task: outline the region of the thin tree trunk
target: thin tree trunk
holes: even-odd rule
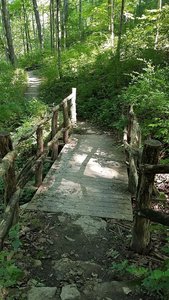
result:
[[[57,38],[56,36],[57,40],[57,61],[58,73],[60,79],[62,77],[61,62],[61,27],[60,10],[60,0],[56,0],[56,32]]]
[[[154,49],[157,49],[158,45],[159,35],[159,31],[160,27],[159,22],[160,17],[162,8],[162,0],[158,0],[158,3],[159,15],[157,19],[157,26],[155,40]]]
[[[110,35],[111,47],[113,50],[114,46],[114,41],[115,37],[114,32],[114,0],[110,0]]]
[[[125,4],[125,0],[122,0],[121,2],[121,6],[120,21],[119,30],[118,37],[117,50],[116,54],[117,56],[117,60],[120,61],[121,44],[122,33],[123,21],[124,8]]]
[[[62,19],[63,23],[62,28],[63,28],[62,32],[63,30],[63,43],[64,49],[66,48],[67,44],[67,28],[68,12],[68,4],[69,6],[68,0],[64,0],[63,7],[63,12],[62,16],[63,15]]]
[[[37,2],[36,0],[32,0],[34,12],[36,21],[37,29],[38,33],[38,37],[41,50],[43,46],[43,44],[42,29],[40,19],[38,7]]]
[[[5,35],[7,43],[9,58],[10,61],[12,65],[15,65],[15,56],[13,43],[11,27],[10,22],[9,12],[8,11],[7,4],[6,0],[2,0],[1,2],[2,18],[4,26],[5,31]]]
[[[42,26],[42,30],[43,34],[42,35],[44,40],[45,34],[45,7],[43,4],[42,15],[42,19],[43,21]]]
[[[36,40],[36,32],[35,25],[34,14],[32,11],[31,19],[32,23],[32,27],[33,31],[34,40]]]
[[[29,23],[26,9],[24,0],[22,2],[23,15],[24,19],[25,36],[26,40],[26,46],[27,52],[28,54],[30,50],[32,50],[30,35],[29,28]]]
[[[82,0],[79,0],[79,35],[81,41],[82,38]]]
[[[22,40],[23,44],[24,54],[26,54],[26,45],[25,40],[24,29],[22,25],[21,27],[21,32]]]
[[[53,52],[54,46],[54,0],[50,0],[50,39],[51,49]]]

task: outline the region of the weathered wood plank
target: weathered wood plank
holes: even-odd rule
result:
[[[53,212],[63,212],[71,214],[76,214],[109,218],[132,220],[132,208],[129,194],[127,191],[127,176],[125,164],[123,162],[123,153],[120,153],[119,149],[113,146],[113,153],[112,150],[112,137],[104,135],[89,134],[91,135],[77,136],[71,140],[69,144],[66,145],[60,155],[59,161],[55,162],[44,181],[41,187],[37,192],[32,201],[28,206],[28,209],[39,210]]]

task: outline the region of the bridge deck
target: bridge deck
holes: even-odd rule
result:
[[[121,148],[119,148],[114,144],[111,136],[104,134],[98,134],[95,132],[88,131],[85,135],[73,135],[69,144],[65,145],[58,160],[54,163],[44,181],[42,186],[40,187],[27,208],[31,210],[40,210],[50,212],[61,212],[66,213],[101,217],[106,218],[114,218],[119,219],[132,220],[132,210],[130,196],[127,190],[127,179],[126,168],[124,164],[124,157]]]

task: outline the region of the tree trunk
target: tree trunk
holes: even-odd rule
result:
[[[132,238],[131,245],[132,250],[133,250],[138,253],[142,254],[143,253],[147,253],[150,242],[150,231],[149,229],[150,221],[140,216],[136,215],[134,221]],[[154,184],[154,179],[155,175],[150,173],[144,174],[146,173],[142,173],[139,177],[138,187],[137,192],[137,210],[148,209],[152,208],[151,207],[151,203],[152,195]],[[143,151],[141,163],[144,164],[153,164],[153,165],[158,163],[159,155],[161,147],[161,143],[159,141],[153,140],[149,140],[145,142],[145,143]]]
[[[12,143],[10,136],[10,134],[5,132],[4,133],[0,133],[0,161],[8,152],[13,150]]]
[[[160,17],[162,8],[162,0],[158,0],[158,3],[159,15],[157,19],[157,24],[156,35],[155,40],[154,49],[157,49],[158,46],[159,34],[160,25],[159,22]]]
[[[82,0],[79,0],[79,36],[81,41],[82,37],[82,34],[83,36],[82,31],[83,30],[82,27],[83,27],[82,24]]]
[[[21,32],[22,40],[23,44],[24,54],[26,54],[26,47],[25,38],[24,29],[22,25],[21,27]]]
[[[62,30],[63,44],[65,50],[67,46],[67,28],[68,12],[68,0],[64,0],[63,6],[62,19]]]
[[[110,37],[111,47],[113,50],[114,46],[114,41],[115,37],[114,32],[114,0],[109,0],[110,12]]]
[[[54,28],[54,0],[50,0],[50,37],[51,51],[55,50],[54,49],[54,31],[55,33]]]
[[[14,164],[14,160],[12,160],[10,165],[8,169],[6,170],[4,178],[4,184],[5,188],[4,197],[4,201],[5,207],[6,207],[11,197],[16,190],[16,180]],[[6,155],[9,152],[13,150],[13,148],[11,138],[9,133],[1,133],[0,136],[0,159],[3,159]]]
[[[56,26],[57,42],[57,59],[58,75],[60,79],[62,76],[61,58],[61,27],[60,10],[60,0],[56,0]]]
[[[43,44],[42,31],[40,19],[38,7],[37,2],[36,0],[32,0],[34,12],[36,21],[37,29],[38,33],[38,37],[41,50],[43,46]]]
[[[34,14],[32,11],[31,18],[32,24],[32,28],[33,32],[34,40],[36,40],[36,32],[35,25]]]
[[[118,36],[117,51],[116,49],[117,60],[120,61],[121,44],[122,33],[123,23],[123,16],[124,12],[125,0],[122,0],[121,5],[120,21],[119,30]]]
[[[7,6],[7,2],[6,0],[2,0],[1,2],[2,18],[4,26],[6,39],[7,43],[9,58],[11,64],[15,66],[15,56],[13,44],[12,33],[11,29],[10,20],[9,14]]]
[[[30,50],[32,50],[30,35],[29,28],[29,22],[26,9],[24,0],[22,0],[23,18],[24,16],[24,27],[25,31],[26,45],[27,52],[28,54]]]

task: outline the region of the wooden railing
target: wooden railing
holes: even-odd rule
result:
[[[2,222],[0,224],[0,250],[3,246],[4,240],[12,224],[17,222],[19,215],[19,204],[20,192],[31,177],[35,174],[35,186],[38,187],[42,184],[43,176],[43,165],[46,158],[50,155],[52,161],[56,160],[58,153],[59,139],[62,138],[64,144],[68,142],[69,132],[72,127],[76,126],[76,89],[72,88],[72,93],[59,104],[53,108],[51,113],[41,121],[27,134],[20,137],[18,141],[12,142],[9,134],[3,133],[0,134],[0,154],[2,158],[0,165],[0,178],[3,178],[4,186],[4,202],[5,210]],[[24,165],[21,171],[17,175],[15,164],[16,159],[22,148],[22,143],[33,137],[36,139],[35,155],[31,156]],[[45,137],[44,135],[44,127],[50,123],[48,133]],[[64,123],[59,124],[58,118],[61,113]]]
[[[128,175],[128,188],[131,194],[136,200],[136,206],[131,247],[135,252],[141,253],[145,252],[150,242],[150,232],[149,228],[150,220],[156,222],[169,226],[169,215],[160,213],[151,209],[153,193],[158,194],[154,185],[155,174],[164,173],[169,173],[169,165],[164,165],[158,164],[160,153],[162,146],[161,142],[152,139],[146,140],[142,148],[141,141],[141,131],[136,117],[133,110],[133,106],[131,106],[129,111],[128,126],[124,130],[123,141],[125,149],[126,156],[126,160]]]

